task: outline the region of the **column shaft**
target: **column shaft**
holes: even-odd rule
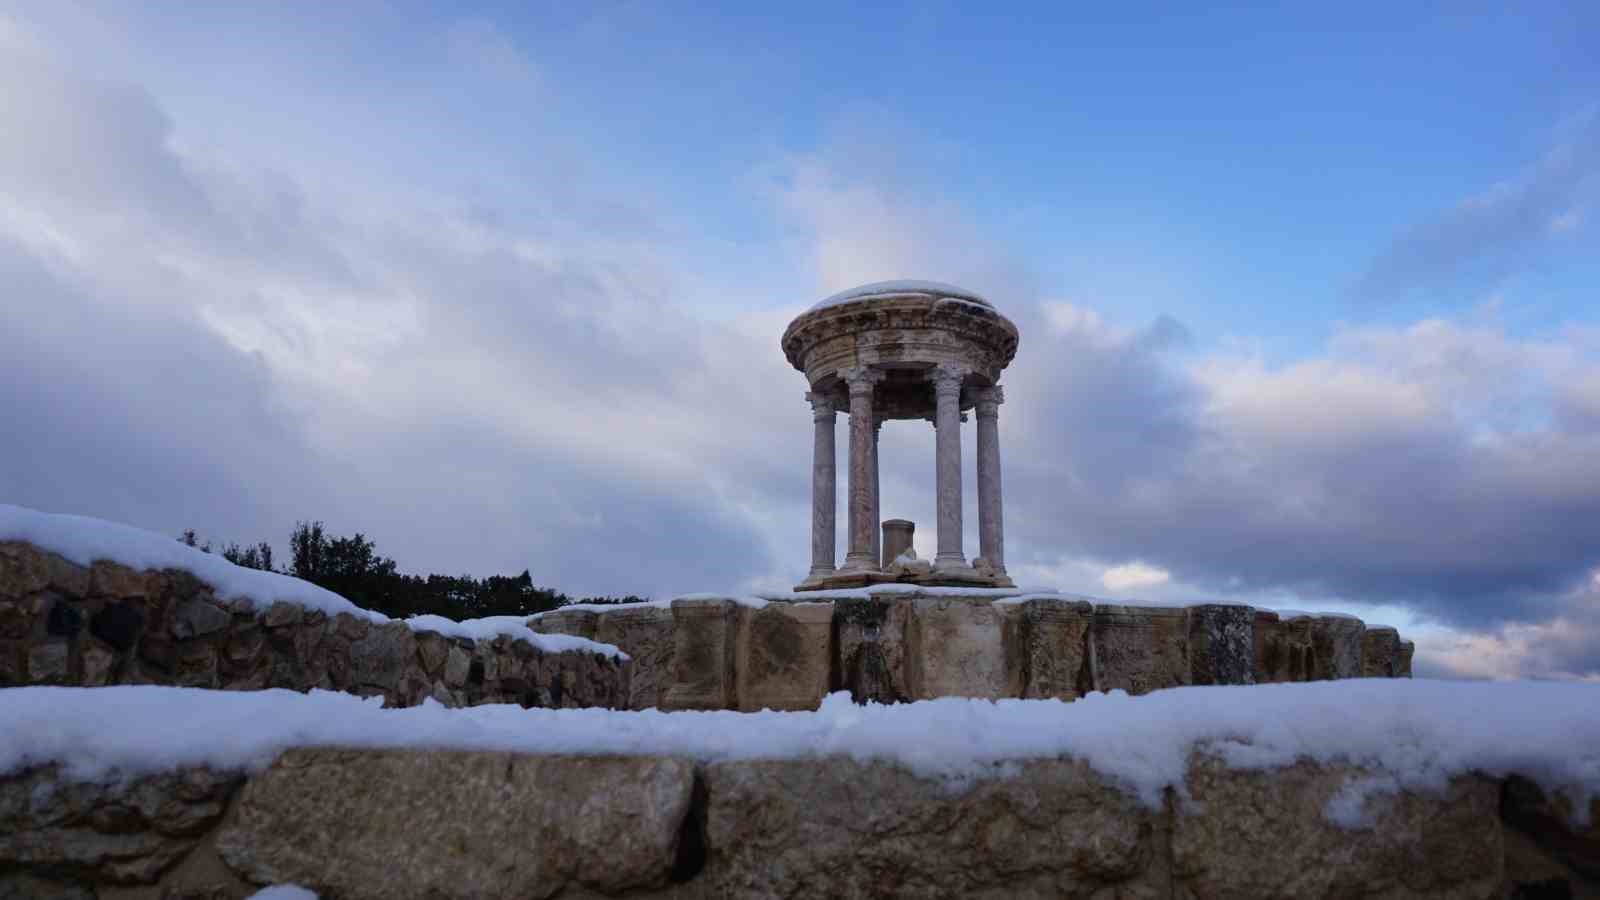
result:
[[[998,427],[998,407],[1005,400],[1000,386],[979,389],[976,405],[977,424],[976,445],[976,456],[980,554],[995,575],[1005,575],[1004,552],[1002,487],[1000,451]]]
[[[881,484],[880,469],[879,444],[882,422],[874,417],[872,434],[871,459],[871,513],[873,541],[872,555],[876,566],[881,569],[885,562],[882,558],[881,531],[881,497],[880,488]]]
[[[819,394],[807,393],[813,409],[814,429],[812,536],[812,552],[811,577],[824,577],[835,572],[836,525],[836,414],[832,400]]]
[[[966,567],[962,548],[962,507],[960,417],[960,391],[964,372],[954,367],[940,365],[931,374],[935,395],[937,534],[937,551],[933,568]]]
[[[849,387],[850,405],[849,530],[849,547],[845,560],[844,571],[877,571],[873,556],[875,522],[873,505],[874,467],[873,463],[874,421],[873,401],[875,384],[883,379],[883,373],[862,367],[848,370],[839,374]]]

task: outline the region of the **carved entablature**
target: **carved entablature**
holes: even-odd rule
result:
[[[846,391],[838,373],[868,366],[886,375],[875,391],[874,412],[882,419],[916,419],[931,416],[933,405],[929,377],[934,367],[947,366],[965,370],[964,387],[975,388],[993,386],[1016,353],[1019,333],[1013,323],[987,303],[965,293],[919,290],[876,293],[814,308],[795,319],[783,336],[782,345],[789,362],[805,374],[814,392],[844,399]],[[962,409],[971,409],[974,401],[963,393]]]

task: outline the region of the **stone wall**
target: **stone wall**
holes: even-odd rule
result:
[[[1600,800],[1583,826],[1570,808],[1522,778],[1457,777],[1437,792],[1359,791],[1383,773],[1303,762],[1281,769],[1238,771],[1202,755],[1190,759],[1185,799],[1168,790],[1163,802],[1149,806],[1071,758],[1018,761],[1002,776],[959,788],[883,763],[842,758],[701,763],[663,756],[548,756],[452,751],[294,749],[256,776],[196,769],[103,784],[73,782],[50,765],[0,778],[0,898],[71,897],[231,900],[269,883],[299,883],[332,900],[511,897],[1126,897],[1153,898],[1356,897],[1585,897],[1600,889]],[[1328,812],[1356,813],[1358,821],[1336,824]]]
[[[0,686],[154,684],[237,690],[318,688],[384,697],[389,706],[412,706],[430,697],[452,707],[502,702],[541,707],[624,706],[628,697],[628,665],[604,654],[575,651],[548,653],[508,636],[478,641],[413,630],[403,622],[374,623],[345,613],[334,616],[282,601],[262,607],[247,597],[223,603],[210,585],[179,569],[140,571],[102,560],[86,568],[27,544],[0,542]]]
[[[1275,612],[1222,604],[1170,608],[1101,604],[1046,594],[1001,599],[914,592],[891,593],[752,606],[730,599],[698,597],[673,601],[670,605],[558,610],[529,621],[534,630],[575,635],[615,644],[633,657],[629,709],[815,709],[828,692],[846,690],[858,701],[899,702],[947,696],[1075,699],[1087,691],[1120,689],[1136,695],[1166,687],[1410,676],[1411,646],[1391,627],[1368,628],[1351,617],[1326,615],[1283,619]]]

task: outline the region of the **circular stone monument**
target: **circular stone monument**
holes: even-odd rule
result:
[[[998,408],[1004,399],[998,378],[1017,352],[1018,330],[989,300],[961,288],[929,281],[891,281],[864,285],[824,299],[789,324],[781,343],[788,360],[807,377],[814,424],[812,570],[796,590],[812,590],[898,581],[927,585],[1011,587],[1004,563]],[[931,563],[907,559],[883,560],[879,537],[878,430],[889,419],[927,419],[936,429],[937,554]],[[969,564],[962,548],[962,472],[960,426],[968,409],[977,414],[977,475],[980,555]],[[848,545],[843,567],[835,567],[835,420],[840,409],[850,414]]]

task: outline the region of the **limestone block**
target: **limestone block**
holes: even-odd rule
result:
[[[1400,641],[1398,633],[1395,629],[1385,626],[1367,627],[1363,635],[1361,647],[1362,654],[1361,667],[1361,677],[1397,677],[1399,668]]]
[[[447,638],[437,632],[423,631],[415,634],[418,661],[423,671],[429,676],[436,677],[441,674],[448,656],[450,644]]]
[[[599,615],[592,610],[578,609],[558,609],[543,614],[531,620],[529,624],[535,631],[552,634],[565,634],[590,639],[595,639]]]
[[[907,678],[912,700],[950,696],[977,697],[994,699],[1020,696],[1022,686],[1017,668],[1008,665],[1004,615],[991,601],[956,597],[914,597],[907,629]]]
[[[70,645],[64,638],[33,644],[27,651],[28,681],[32,684],[64,685],[69,683],[70,659]]]
[[[1187,611],[1181,608],[1097,605],[1094,613],[1092,657],[1097,690],[1121,689],[1136,695],[1159,689],[1189,684],[1191,680],[1188,653],[1188,626]]]
[[[1240,685],[1255,683],[1255,636],[1254,632],[1255,610],[1249,606],[1216,604],[1189,607],[1189,647],[1191,680],[1196,685]]]
[[[191,599],[178,604],[174,611],[171,629],[172,635],[181,640],[212,634],[228,627],[231,622],[231,614],[215,603],[197,599]]]
[[[107,560],[99,560],[92,563],[89,569],[88,595],[116,600],[144,598],[148,592],[148,583],[144,573],[126,566]]]
[[[85,634],[79,637],[77,649],[80,671],[75,683],[87,687],[96,687],[108,685],[117,656],[114,650],[92,635]]]
[[[1330,898],[1378,896],[1397,898],[1494,897],[1501,880],[1503,855],[1497,784],[1481,777],[1457,777],[1442,794],[1398,792],[1391,777],[1342,765],[1325,767],[1307,763],[1265,771],[1231,770],[1212,758],[1201,757],[1192,762],[1187,780],[1191,800],[1176,803],[1172,828],[1173,874],[1179,896],[1197,898],[1281,897]],[[1328,818],[1331,810],[1355,817],[1344,825]]]
[[[200,769],[100,783],[64,779],[54,766],[45,766],[0,778],[0,871],[27,870],[50,874],[71,873],[119,884],[150,883],[191,849],[199,836],[222,816],[229,797],[243,776]]]
[[[1361,654],[1365,627],[1360,620],[1345,616],[1323,615],[1311,619],[1311,639],[1314,655],[1309,680],[1329,680],[1361,677],[1362,671]]]
[[[548,897],[587,890],[608,894],[665,885],[672,868],[681,828],[689,811],[694,775],[690,761],[671,758],[629,757],[534,756],[484,752],[311,750],[290,750],[244,788],[235,813],[217,836],[216,848],[228,865],[256,883],[297,883],[327,896],[346,898],[415,898]]]
[[[1130,895],[1166,896],[1165,875],[1152,866],[1154,813],[1080,764],[1066,759],[1023,762],[1011,776],[980,781],[964,792],[885,763],[835,758],[826,760],[732,761],[706,765],[706,895],[729,897],[1086,897],[1122,889]]]
[[[734,668],[736,605],[731,599],[675,599],[671,606],[674,623],[674,652],[673,679],[665,700],[664,709],[735,709],[736,695]]]
[[[450,688],[461,688],[466,684],[470,671],[471,656],[469,652],[457,644],[452,642],[449,646],[444,671],[444,684]]]
[[[627,709],[662,708],[673,677],[675,645],[673,627],[673,615],[670,609],[651,606],[609,608],[599,614],[593,639],[616,646],[631,657],[630,680]]]
[[[836,636],[836,681],[831,687],[850,691],[853,701],[889,703],[910,701],[911,693],[907,675],[906,638],[908,623],[911,617],[911,600],[903,596],[881,595],[862,599],[842,599],[835,601],[834,616]]]
[[[267,609],[263,616],[263,624],[269,628],[280,628],[300,624],[304,615],[304,608],[298,604],[284,601],[275,601]]]
[[[393,621],[370,627],[365,636],[350,644],[351,684],[363,687],[391,690],[397,687],[400,678],[408,666],[415,666],[416,646],[414,632],[403,622]]]
[[[1503,821],[1509,830],[1530,839],[1544,855],[1600,886],[1600,796],[1590,797],[1586,816],[1580,816],[1580,808],[1567,793],[1548,793],[1532,780],[1513,774],[1505,780],[1500,797],[1500,810]]]
[[[833,604],[828,602],[773,602],[762,608],[740,608],[735,653],[736,692],[739,710],[809,710],[817,708],[828,691],[831,673]]]
[[[1398,646],[1396,668],[1396,677],[1412,678],[1412,663],[1415,647],[1413,641],[1401,641]]]
[[[1270,610],[1256,609],[1253,616],[1252,631],[1253,657],[1254,661],[1253,676],[1255,683],[1271,683],[1288,681],[1289,655],[1287,639],[1278,613]]]
[[[1055,698],[1065,700],[1077,699],[1091,684],[1088,667],[1087,640],[1093,617],[1093,605],[1085,601],[1047,598],[1039,598],[1006,607],[1014,611],[1017,639],[1007,648],[1008,663],[1015,671],[1009,678],[1023,685],[1020,696],[1030,699]]]

